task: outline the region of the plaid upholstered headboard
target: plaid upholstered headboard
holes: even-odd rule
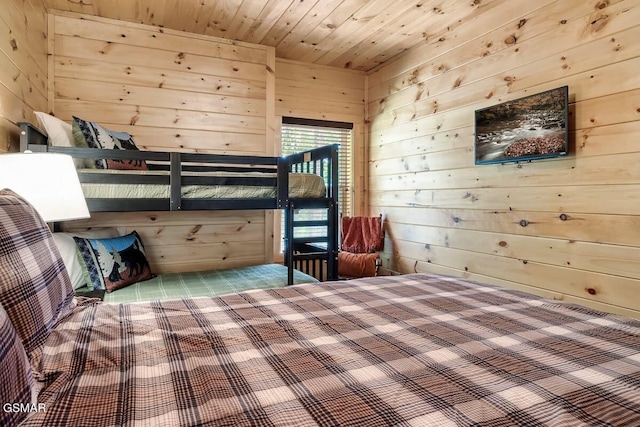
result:
[[[37,391],[33,384],[33,378],[30,363],[34,366],[39,360],[43,345],[55,323],[71,309],[74,303],[70,280],[55,244],[49,228],[31,205],[11,190],[0,189],[0,339],[0,389],[4,404],[34,404]],[[0,414],[0,425],[5,426],[18,424],[25,414],[4,410]]]
[[[33,375],[26,352],[8,315],[0,304],[0,394],[3,405],[35,404],[34,382]],[[26,413],[19,411],[8,410],[4,406],[0,413],[0,425],[5,426],[17,425],[26,417]]]

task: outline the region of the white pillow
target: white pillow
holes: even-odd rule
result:
[[[51,145],[57,147],[75,147],[72,129],[72,125],[63,121],[58,118],[43,112],[35,111],[34,112],[42,129],[43,128],[47,134]],[[80,169],[86,167],[86,161],[83,159],[74,159],[74,163],[77,169]]]
[[[74,147],[74,143],[71,124],[65,122],[53,116],[43,112],[35,111],[35,113],[41,128],[43,128],[47,134],[52,145],[58,147]]]
[[[94,238],[110,238],[119,236],[117,228],[100,228],[82,232],[57,232],[53,233],[53,238],[58,249],[69,276],[74,289],[78,289],[86,285],[83,274],[82,268],[77,256],[76,244],[73,237]]]

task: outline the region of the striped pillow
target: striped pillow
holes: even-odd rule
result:
[[[33,405],[35,401],[35,392],[33,376],[25,350],[5,310],[0,306],[0,394],[3,407],[0,411],[0,426],[17,426],[27,415],[28,411],[13,410],[14,405]]]
[[[74,294],[70,280],[49,228],[32,206],[12,191],[4,189],[0,191],[0,303],[6,311],[27,353],[31,357],[32,352],[43,345],[56,321],[70,309]]]

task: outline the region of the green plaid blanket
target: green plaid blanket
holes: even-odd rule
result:
[[[228,294],[253,289],[261,289],[283,287],[287,285],[287,267],[277,264],[267,264],[230,269],[193,272],[164,274],[143,282],[139,282],[104,295],[104,301],[110,303],[122,303],[177,299]],[[294,277],[294,284],[317,282],[315,278],[295,270]],[[89,290],[80,288],[79,292]]]

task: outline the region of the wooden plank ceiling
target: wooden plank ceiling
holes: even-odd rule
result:
[[[135,22],[275,47],[277,57],[318,64],[367,71],[414,46],[433,41],[445,36],[448,30],[475,15],[488,4],[501,2],[496,0],[247,0],[44,0],[49,10],[55,9]]]

